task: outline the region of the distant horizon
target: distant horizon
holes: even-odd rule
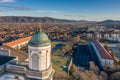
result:
[[[81,21],[91,21],[95,22],[93,21],[97,22],[110,20],[115,21],[120,21],[120,20],[110,19],[98,20],[80,20],[82,19],[78,20],[72,19],[58,18],[46,16],[0,16],[1,17],[31,17],[36,18],[40,18],[44,17],[42,18],[46,17],[55,19],[68,20]]]
[[[112,20],[120,20],[120,4],[120,0],[0,0],[0,16],[27,16],[36,17],[47,16],[55,18],[71,20],[80,20],[95,21]]]

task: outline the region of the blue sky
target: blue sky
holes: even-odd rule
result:
[[[50,17],[63,19],[78,20],[96,20],[98,21],[107,19],[120,20],[120,0],[0,0],[0,16],[26,16],[43,17]]]

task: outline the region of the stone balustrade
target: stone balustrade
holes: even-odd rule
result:
[[[10,63],[6,65],[6,71],[20,74],[27,75],[25,76],[32,78],[33,77],[42,78],[40,77],[45,77],[49,75],[50,72],[51,74],[52,69],[52,65],[46,70],[42,71],[32,70],[30,69],[26,66],[21,66],[18,64],[12,64],[14,63],[10,64]]]

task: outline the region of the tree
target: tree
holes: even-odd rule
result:
[[[120,80],[120,72],[116,72],[110,76],[109,80]]]
[[[114,59],[115,54],[114,50],[111,51],[111,55]]]
[[[104,45],[104,48],[109,52],[108,46],[106,45]]]

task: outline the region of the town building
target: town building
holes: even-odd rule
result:
[[[91,56],[93,56],[97,57],[95,61],[95,63],[96,61],[98,65],[102,67],[107,66],[113,66],[114,64],[114,60],[112,56],[110,54],[103,46],[98,40],[97,40],[93,41],[93,42],[88,44],[89,48],[91,52]]]
[[[4,45],[11,47],[15,49],[20,49],[22,47],[27,45],[31,38],[31,36],[30,36],[23,38],[9,42],[5,43]]]

